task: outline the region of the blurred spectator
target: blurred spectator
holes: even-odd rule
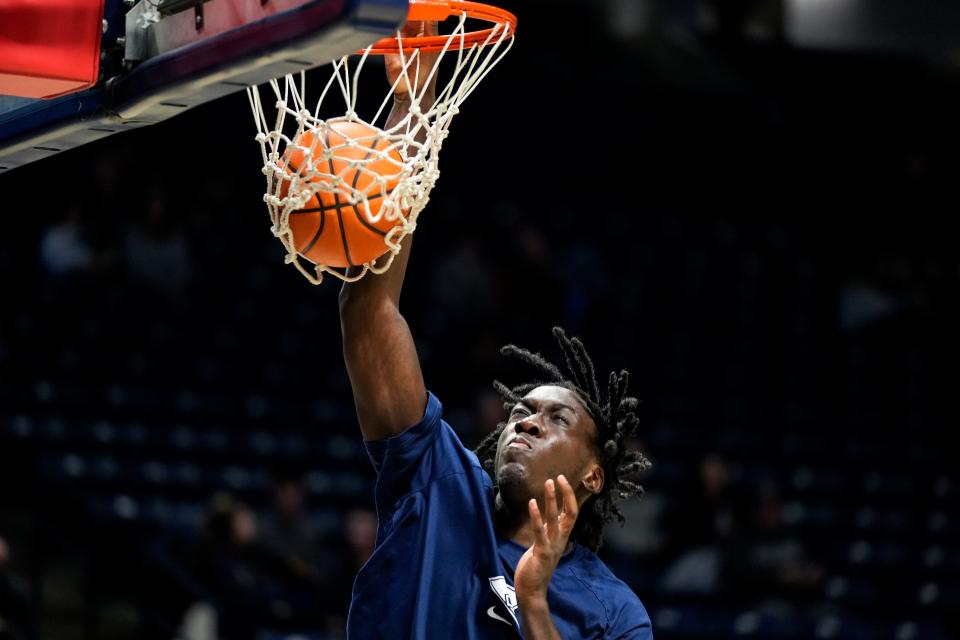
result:
[[[633,499],[622,502],[620,506],[625,522],[624,527],[615,522],[607,526],[604,535],[605,547],[628,558],[653,558],[665,551],[667,538],[663,522],[668,502],[667,498],[661,491],[648,489],[641,499]],[[648,451],[647,446],[637,438],[631,438],[625,446],[630,450]],[[651,479],[648,474],[639,479],[648,487],[657,485]]]
[[[564,286],[557,294],[563,299],[562,323],[568,330],[579,331],[589,314],[596,311],[597,305],[610,297],[610,283],[614,281],[611,275],[609,260],[611,256],[605,254],[593,246],[578,242],[572,242],[558,253],[564,257],[557,267],[560,271]]]
[[[261,536],[264,546],[273,553],[280,557],[286,558],[291,570],[305,576],[313,576],[317,574],[320,544],[319,534],[307,519],[306,508],[306,491],[301,470],[285,466],[278,466],[274,471],[273,502],[271,510],[264,515],[261,527]]]
[[[817,595],[824,573],[820,566],[810,560],[801,540],[790,536],[783,524],[783,507],[775,487],[770,485],[763,488],[752,505],[745,529],[732,546],[725,585],[729,592],[743,598],[762,602],[766,609],[784,611],[808,597]]]
[[[504,402],[500,395],[492,389],[481,389],[475,393],[475,403],[473,411],[465,411],[463,417],[458,419],[458,425],[461,436],[465,442],[474,443],[478,442],[489,433],[495,430],[505,417]]]
[[[375,513],[368,509],[354,509],[346,515],[344,528],[349,560],[355,570],[354,573],[362,567],[372,554],[376,544],[377,526],[377,519]]]
[[[181,296],[190,276],[191,268],[186,239],[168,215],[166,193],[160,186],[154,186],[149,191],[143,215],[139,221],[128,230],[125,240],[125,257],[131,277],[173,298]]]
[[[138,180],[125,179],[124,170],[130,163],[130,157],[119,149],[115,154],[104,154],[88,167],[81,191],[85,196],[87,202],[85,223],[87,236],[91,246],[102,251],[114,252],[121,247],[126,224],[133,211],[131,207],[139,202],[133,194],[143,188]]]
[[[315,624],[318,614],[316,588],[290,569],[284,558],[274,555],[260,543],[255,515],[247,506],[226,494],[217,494],[213,499],[207,515],[205,537],[199,554],[197,571],[201,582],[214,598],[219,614],[217,625],[219,637],[224,640],[254,640],[262,629],[287,630]]]
[[[637,39],[650,28],[650,24],[657,12],[656,4],[649,0],[606,0],[606,8],[607,28],[609,33],[616,38],[623,41],[629,41],[633,39]]]
[[[679,496],[671,530],[670,542],[678,559],[664,572],[663,585],[668,592],[699,594],[715,594],[721,591],[728,546],[739,530],[745,503],[730,485],[730,470],[726,461],[717,453],[707,453],[701,461],[696,482]]]
[[[333,581],[330,596],[336,600],[344,618],[344,625],[351,598],[353,582],[357,573],[372,554],[376,544],[377,528],[377,516],[373,511],[363,508],[350,510],[346,515],[342,531],[344,548],[340,556],[340,562]]]
[[[686,488],[680,496],[677,514],[672,533],[672,542],[683,548],[693,548],[712,544],[719,540],[726,539],[733,536],[745,506],[745,499],[734,490],[731,484],[729,463],[718,453],[710,452],[702,457],[695,482]]]
[[[625,520],[624,527],[617,523],[611,523],[607,528],[604,535],[605,545],[624,555],[636,557],[656,555],[663,550],[666,540],[660,521],[665,510],[667,498],[660,492],[647,490],[642,499],[626,500],[620,507]]]
[[[489,267],[482,257],[478,239],[471,235],[466,235],[448,249],[446,254],[441,258],[430,283],[429,307],[425,309],[424,323],[428,331],[435,334],[450,331],[476,330],[491,320],[499,307],[497,292],[490,278]]]
[[[504,230],[505,234],[491,250],[495,251],[491,266],[496,269],[496,291],[500,306],[504,311],[503,316],[497,318],[499,324],[506,323],[503,330],[507,335],[518,336],[536,332],[540,327],[557,323],[558,319],[570,330],[575,330],[561,313],[568,283],[564,279],[567,256],[551,243],[540,226],[529,223],[519,222]],[[499,207],[510,209],[511,203],[500,203]],[[530,282],[537,282],[535,291],[530,288]]]
[[[837,306],[840,326],[843,331],[853,332],[892,316],[905,309],[908,305],[893,294],[871,283],[863,282],[848,282],[839,293]]]
[[[40,249],[40,257],[41,265],[48,274],[57,277],[62,277],[93,272],[99,265],[98,257],[90,245],[85,230],[82,205],[74,201],[68,205],[64,218],[45,232],[41,240]]]
[[[35,637],[32,628],[30,614],[31,608],[30,604],[31,600],[29,589],[25,583],[10,570],[10,550],[4,538],[0,537],[0,640],[29,640]]]

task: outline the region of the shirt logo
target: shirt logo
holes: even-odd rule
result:
[[[506,578],[502,576],[489,578],[491,588],[506,608],[513,619],[515,624],[519,624],[515,613],[518,607],[514,587],[507,583]],[[486,612],[490,617],[501,621],[507,624],[511,624],[508,621],[494,612],[494,607],[490,607]]]
[[[512,626],[510,622],[495,612],[495,606],[490,606],[487,611],[488,616],[492,618],[500,621],[508,625]]]

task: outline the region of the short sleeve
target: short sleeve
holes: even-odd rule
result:
[[[429,390],[427,404],[421,421],[395,436],[381,440],[363,442],[379,479],[384,474],[388,476],[401,475],[422,456],[423,452],[433,444],[440,426],[442,414],[442,404]]]
[[[365,446],[377,475],[375,498],[380,524],[383,528],[393,515],[399,503],[404,497],[422,490],[439,479],[456,474],[461,474],[479,466],[476,456],[465,448],[454,431],[442,418],[442,405],[434,395],[428,392],[428,401],[422,420],[399,435],[379,441],[366,441]]]
[[[607,637],[611,640],[653,640],[651,621],[645,608],[638,598],[631,592],[629,597],[620,602],[613,619]]]

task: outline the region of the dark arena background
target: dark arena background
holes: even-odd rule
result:
[[[503,417],[491,379],[519,382],[524,373],[498,356],[498,346],[510,341],[554,355],[549,329],[557,324],[582,337],[601,370],[628,367],[641,405],[640,443],[654,463],[644,500],[626,507],[627,525],[610,529],[601,555],[644,601],[660,640],[739,638],[938,640],[960,637],[960,480],[956,459],[960,263],[955,220],[960,199],[960,13],[947,2],[709,0],[509,1],[520,20],[516,47],[465,104],[441,156],[442,176],[420,221],[403,300],[429,386],[445,404],[447,420],[473,445]],[[159,125],[111,138],[2,175],[0,368],[0,632],[3,640],[196,639],[250,640],[342,638],[353,575],[373,545],[372,472],[363,450],[341,352],[335,279],[313,288],[283,260],[282,245],[270,234],[255,127],[240,93]],[[372,73],[364,87],[382,97],[387,86]]]

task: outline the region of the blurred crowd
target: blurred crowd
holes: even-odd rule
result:
[[[906,319],[939,304],[950,274],[890,260],[824,284],[816,263],[792,242],[789,228],[770,224],[748,230],[722,221],[702,225],[667,214],[634,220],[625,209],[610,209],[582,243],[575,210],[561,205],[537,223],[521,199],[478,204],[462,199],[453,188],[439,191],[430,216],[489,220],[487,227],[448,239],[430,223],[422,225],[405,295],[405,311],[414,330],[429,384],[445,403],[447,417],[468,444],[475,443],[504,417],[500,399],[488,387],[491,378],[529,375],[498,358],[502,338],[536,347],[555,323],[584,336],[601,367],[629,365],[645,404],[637,446],[647,450],[655,464],[644,499],[624,505],[626,526],[610,525],[602,554],[617,574],[635,588],[669,638],[672,606],[704,606],[786,620],[838,611],[827,595],[840,570],[829,546],[798,524],[798,485],[780,468],[807,462],[791,442],[811,435],[815,448],[827,441],[802,398],[817,398],[814,376],[833,347],[818,326],[827,321],[856,342],[879,323]],[[13,316],[27,348],[34,339],[50,349],[49,360],[29,362],[12,341],[4,347],[7,364],[19,362],[45,380],[59,369],[61,390],[103,379],[108,401],[123,416],[143,414],[123,398],[163,393],[168,382],[187,385],[173,404],[156,399],[158,429],[178,447],[182,429],[165,411],[221,413],[238,434],[262,422],[279,437],[329,430],[358,446],[348,387],[339,361],[334,283],[313,291],[282,265],[282,252],[250,207],[222,175],[198,194],[157,176],[135,193],[122,194],[122,161],[106,159],[92,171],[86,197],[66,203],[57,219],[33,228],[36,269],[30,296]],[[377,536],[369,473],[350,499],[322,495],[305,480],[320,464],[294,448],[292,460],[256,454],[249,473],[268,473],[260,489],[206,481],[199,484],[202,507],[185,526],[161,513],[146,530],[121,534],[137,543],[107,560],[118,565],[133,557],[148,586],[140,588],[141,638],[264,640],[287,637],[340,638],[344,631],[353,578],[372,551]],[[35,639],[41,590],[9,567],[10,548],[0,538],[0,639]],[[135,518],[137,498],[111,468],[127,464],[120,449],[106,462],[92,454],[101,483],[69,493],[69,500],[89,501],[95,522]],[[23,404],[25,415],[47,416],[61,398],[48,381],[34,386],[39,404]],[[163,466],[134,457],[128,462],[152,477],[162,495]],[[70,451],[56,471],[75,481],[85,475]],[[118,492],[106,517],[95,506],[104,487]],[[312,409],[320,425],[294,418],[306,401],[323,401]],[[785,372],[762,360],[770,348],[784,349]],[[760,431],[770,415],[784,426],[770,441]],[[75,340],[88,342],[99,362],[84,362]],[[629,253],[612,250],[626,234],[639,239]],[[71,409],[63,408],[99,420],[100,404]],[[861,406],[854,399],[834,405],[856,417]],[[170,368],[152,370],[165,356],[178,359]],[[336,519],[317,520],[335,502]],[[857,362],[851,375],[858,380],[868,361]],[[254,223],[233,225],[236,210]],[[335,364],[299,369],[298,361]],[[188,202],[189,216],[171,212]],[[38,487],[58,480],[40,475]],[[274,339],[257,352],[254,342]]]
[[[199,536],[189,547],[170,554],[196,582],[193,601],[181,603],[183,637],[187,640],[256,640],[268,634],[310,634],[314,637],[342,637],[354,576],[372,552],[376,537],[376,513],[366,508],[349,509],[336,536],[324,536],[310,524],[302,475],[279,469],[274,474],[273,500],[269,510],[258,513],[227,493],[213,495]],[[625,507],[627,527],[610,526],[603,555],[627,581],[645,573],[659,573],[653,588],[662,593],[738,608],[752,608],[772,615],[797,613],[819,599],[825,572],[821,562],[784,525],[783,504],[771,483],[745,494],[731,487],[729,465],[719,453],[707,453],[684,492],[669,501],[656,489]]]
[[[47,229],[40,238],[39,263],[44,272],[54,280],[102,285],[118,278],[126,278],[131,288],[146,287],[175,303],[182,295],[193,273],[187,239],[179,221],[170,215],[167,191],[157,177],[139,195],[127,203],[111,202],[120,191],[118,162],[107,161],[98,164],[91,177],[96,178],[97,189],[76,200],[68,200],[62,211],[62,218]],[[120,208],[135,214],[121,221],[113,217]]]
[[[183,612],[183,634],[191,640],[214,640],[221,638],[257,640],[265,633],[310,633],[316,636],[341,637],[344,631],[354,575],[373,551],[376,537],[376,515],[368,509],[356,508],[345,513],[341,530],[334,535],[323,536],[309,521],[303,476],[280,468],[274,477],[273,498],[270,510],[259,513],[227,493],[218,493],[212,497],[199,538],[178,553],[172,550],[170,560],[181,565],[185,573],[195,580],[197,588]]]
[[[27,582],[11,568],[11,550],[6,540],[0,536],[0,640],[29,640],[36,637],[33,616],[33,597]]]

